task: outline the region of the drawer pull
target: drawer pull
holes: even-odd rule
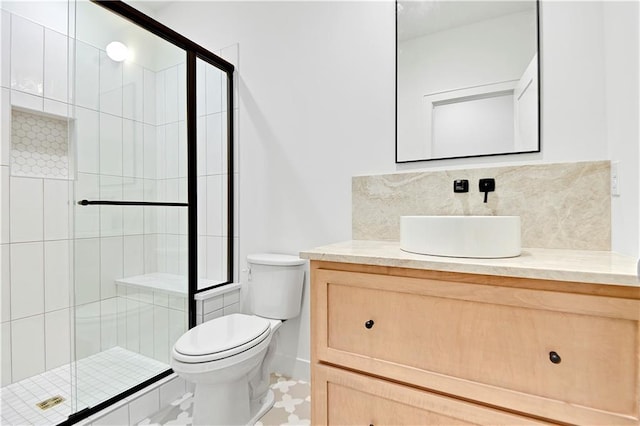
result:
[[[549,358],[552,363],[557,364],[561,363],[561,358],[555,351],[551,351],[549,354]]]
[[[367,329],[371,329],[373,327],[374,323],[374,321],[373,320],[369,320],[365,322],[365,326]]]

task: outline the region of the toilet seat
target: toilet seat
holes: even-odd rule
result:
[[[184,363],[201,363],[219,360],[233,356],[246,351],[258,345],[270,335],[271,329],[271,321],[254,315],[232,314],[205,322],[189,330],[177,340],[172,350],[174,359]]]

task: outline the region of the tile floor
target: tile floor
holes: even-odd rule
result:
[[[272,409],[265,414],[255,425],[259,426],[310,425],[310,386],[308,382],[292,379],[276,373],[271,375],[271,387],[275,395],[275,403]],[[137,424],[147,426],[174,425],[185,426],[192,425],[191,413],[192,409],[192,393],[187,393],[154,415]]]
[[[162,372],[170,367],[166,364],[119,347],[115,347],[83,359],[3,387],[1,391],[1,425],[54,425],[66,420],[72,409],[72,400],[77,397],[77,411],[96,404]],[[58,395],[65,399],[63,403],[44,410],[37,407],[36,403]],[[77,393],[71,395],[72,383],[77,384]]]

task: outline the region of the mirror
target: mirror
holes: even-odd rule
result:
[[[539,99],[538,2],[534,0],[473,1],[430,0],[411,1],[401,0],[396,3],[397,28],[396,117],[396,163],[441,159],[535,152],[539,152]]]

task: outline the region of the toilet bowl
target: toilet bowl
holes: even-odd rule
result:
[[[253,314],[233,314],[208,321],[189,330],[177,340],[173,347],[170,363],[177,375],[195,384],[193,408],[193,425],[235,425],[254,424],[274,403],[273,393],[269,388],[270,364],[276,349],[276,334],[283,321],[299,315],[304,274],[304,261],[294,256],[266,254],[248,256],[248,262],[250,267],[249,290]]]

